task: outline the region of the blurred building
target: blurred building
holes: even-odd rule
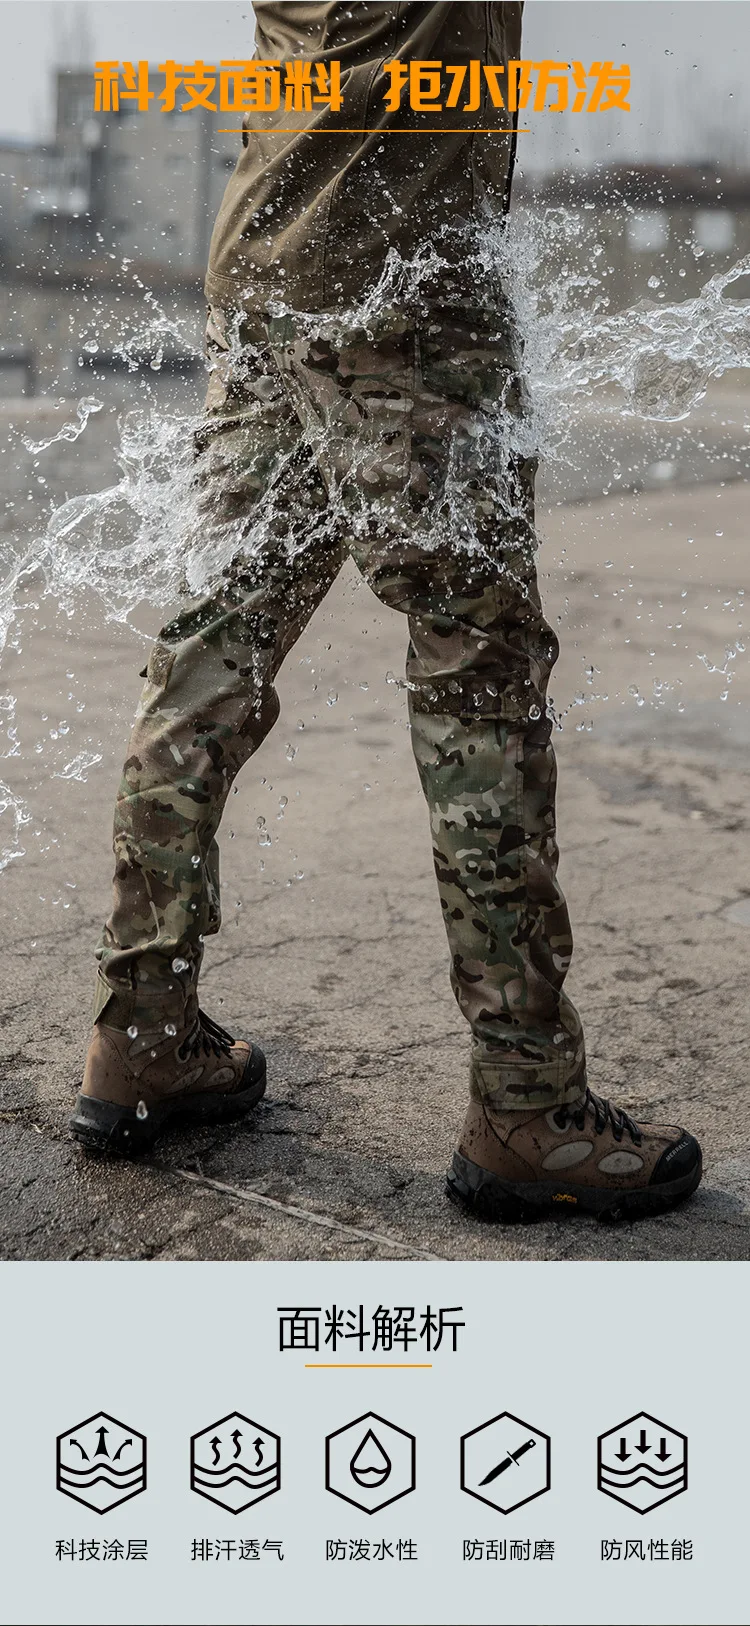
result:
[[[95,113],[92,70],[65,69],[56,74],[56,113],[54,141],[44,144],[21,142],[0,145],[0,393],[5,395],[80,388],[79,367],[129,368],[134,358],[121,356],[122,341],[142,309],[143,286],[155,290],[182,321],[197,310],[213,220],[239,148],[239,134],[217,134],[216,125],[240,124],[239,115],[219,115],[203,109],[165,114],[156,98],[143,113],[124,100],[118,112]],[[194,365],[194,357],[167,343],[164,367]],[[96,362],[84,343],[87,315],[100,329]],[[162,77],[153,74],[148,84],[157,93],[162,87]]]
[[[57,73],[55,138],[52,144],[35,147],[27,144],[0,148],[0,167],[5,173],[0,185],[0,254],[4,269],[22,268],[48,274],[112,252],[144,266],[167,267],[174,276],[199,276],[205,263],[213,219],[239,147],[238,134],[217,134],[216,125],[232,123],[232,115],[218,115],[203,109],[165,114],[156,98],[145,113],[124,100],[118,112],[94,113],[92,71],[66,70]],[[152,75],[149,88],[160,90],[162,78]]]

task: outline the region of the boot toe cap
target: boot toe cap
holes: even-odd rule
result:
[[[653,1186],[670,1184],[674,1181],[688,1178],[702,1168],[702,1154],[700,1145],[693,1135],[683,1130],[677,1139],[666,1148],[659,1158],[655,1166],[649,1183]]]

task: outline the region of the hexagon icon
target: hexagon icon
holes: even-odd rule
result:
[[[548,1435],[509,1413],[504,1412],[463,1436],[461,1440],[461,1489],[506,1515],[546,1492],[550,1487],[550,1439]]]
[[[281,1481],[280,1458],[280,1437],[275,1433],[238,1412],[233,1412],[191,1437],[191,1489],[235,1515],[279,1491]]]
[[[642,1515],[687,1490],[687,1436],[644,1412],[640,1412],[600,1436],[598,1440],[598,1489]]]
[[[411,1492],[415,1488],[416,1441],[413,1435],[372,1412],[368,1412],[351,1423],[330,1434],[326,1440],[326,1489],[369,1514],[374,1513]]]
[[[146,1488],[146,1437],[138,1431],[120,1422],[102,1410],[57,1437],[57,1490],[99,1513],[103,1514],[139,1494]]]

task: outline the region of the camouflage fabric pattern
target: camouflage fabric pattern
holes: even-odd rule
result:
[[[533,462],[515,451],[507,426],[522,423],[524,399],[519,357],[508,316],[455,306],[415,321],[402,317],[383,322],[377,332],[314,327],[308,320],[209,313],[207,342],[211,373],[205,415],[196,437],[195,496],[200,522],[237,543],[218,590],[179,611],[152,649],[116,808],[114,906],[100,943],[97,1012],[115,1025],[175,1023],[196,986],[204,937],[220,929],[218,826],[234,778],[278,718],[275,674],[350,553],[380,600],[408,616],[407,685],[413,747],[430,814],[436,873],[451,955],[453,987],[472,1034],[471,1088],[490,1108],[537,1107],[579,1098],[585,1067],[580,1017],[562,989],[573,948],[567,910],[556,879],[555,766],[545,694],[558,643],[541,610],[534,563]]]

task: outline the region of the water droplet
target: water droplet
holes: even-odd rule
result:
[[[165,1026],[164,1030],[167,1036],[172,1037],[176,1037],[177,1029],[174,1023],[168,1022]]]
[[[392,1462],[372,1430],[369,1428],[350,1462],[350,1471],[356,1483],[365,1488],[377,1488],[384,1484],[391,1472]]]
[[[532,720],[537,720],[541,715],[541,709],[538,705],[534,704],[529,707],[529,718]]]
[[[291,743],[288,743],[285,750],[286,759],[290,762],[292,762],[296,756],[298,748],[294,747]]]
[[[127,1030],[127,1036],[133,1041],[138,1035],[139,1031],[137,1025],[130,1025]]]
[[[172,969],[175,974],[179,974],[189,970],[189,965],[187,961],[182,958],[178,957],[172,960]]]
[[[331,707],[337,703],[339,697],[337,691],[332,689],[328,691],[327,704]]]
[[[136,1111],[136,1115],[139,1120],[145,1120],[148,1116],[148,1109],[144,1101],[140,1100],[137,1105]]]

